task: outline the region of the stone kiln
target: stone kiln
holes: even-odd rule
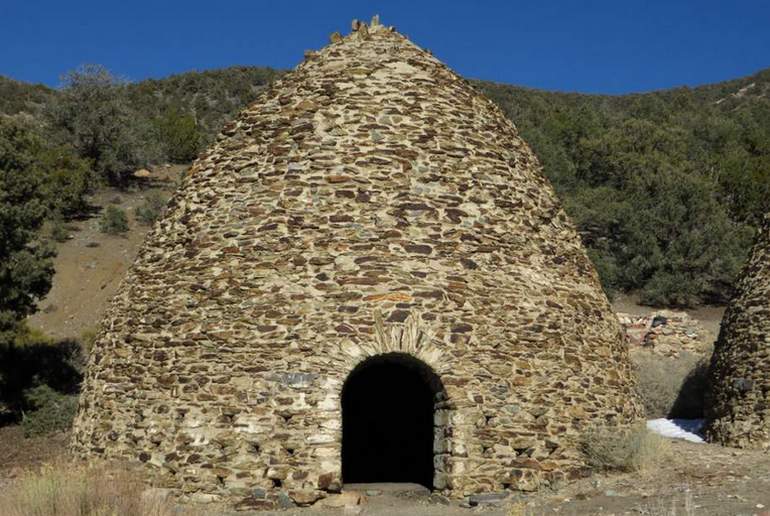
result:
[[[706,409],[706,434],[709,440],[731,446],[770,449],[770,215],[767,215],[748,263],[737,286],[737,293],[725,314],[711,363]]]
[[[638,416],[622,332],[577,235],[531,151],[498,108],[431,55],[375,20],[371,26],[356,22],[350,36],[332,35],[332,43],[266,90],[224,130],[215,145],[196,162],[162,221],[156,224],[107,313],[92,354],[74,432],[74,448],[83,455],[140,460],[157,469],[169,484],[198,499],[225,497],[247,506],[268,507],[283,499],[306,505],[340,489],[342,481],[418,481],[452,496],[503,490],[530,490],[585,471],[576,443],[581,431],[592,425],[627,424]]]

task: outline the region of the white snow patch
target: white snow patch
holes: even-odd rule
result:
[[[647,421],[647,428],[651,431],[665,437],[671,438],[682,439],[696,443],[704,443],[703,439],[699,433],[704,423],[704,419],[668,419],[662,418]]]

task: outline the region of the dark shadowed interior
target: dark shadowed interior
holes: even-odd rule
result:
[[[435,394],[441,391],[440,381],[427,365],[407,354],[393,353],[373,357],[358,365],[349,376],[342,390],[343,435],[342,452],[342,474],[344,483],[397,482],[413,482],[432,488],[433,480],[433,447],[434,433],[433,418]]]

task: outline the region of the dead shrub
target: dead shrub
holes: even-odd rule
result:
[[[639,424],[630,428],[606,427],[592,429],[582,436],[581,449],[589,466],[596,470],[609,471],[640,472],[653,468],[667,455],[668,443],[664,438],[649,431],[644,424]]]
[[[703,398],[707,380],[708,362],[706,358],[687,352],[682,352],[678,358],[665,357],[645,351],[638,351],[631,354],[637,379],[636,392],[643,405],[647,418],[675,418],[694,419],[703,417]]]
[[[127,471],[108,469],[104,467],[90,467],[69,463],[63,463],[55,465],[47,465],[36,471],[29,471],[4,488],[0,495],[0,505],[4,516],[170,516],[176,513],[170,501],[157,497],[143,496],[146,487],[139,477]]]

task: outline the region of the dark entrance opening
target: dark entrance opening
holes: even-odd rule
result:
[[[374,356],[360,364],[351,372],[343,387],[342,396],[343,434],[342,445],[342,475],[344,483],[401,482],[418,483],[430,488],[433,484],[434,404],[438,393],[443,392],[440,380],[426,364],[409,355],[397,353]]]

